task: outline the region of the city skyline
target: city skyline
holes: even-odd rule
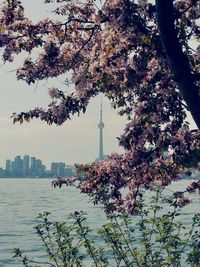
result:
[[[70,176],[74,174],[74,166],[69,165],[64,162],[51,162],[51,166],[49,169],[44,165],[42,160],[34,156],[26,154],[27,155],[16,155],[15,158],[11,159],[6,159],[5,162],[4,166],[0,166],[0,178],[10,178],[14,177],[31,178],[37,177],[42,178],[42,177],[46,178],[57,177],[66,177]]]
[[[49,170],[48,169],[43,163],[42,160],[41,160],[34,156],[26,154],[25,156],[17,155],[15,156],[14,160],[8,159],[5,160],[4,166],[0,166],[0,177],[4,176],[7,177],[41,177],[46,174],[51,173],[53,177],[54,176],[59,176],[63,177],[66,175],[65,166],[72,168],[72,166],[65,164],[67,163],[61,162],[51,162],[51,166]],[[97,125],[99,129],[99,147],[98,156],[97,160],[99,161],[104,159],[105,156],[103,152],[104,143],[103,142],[103,130],[105,126],[104,122],[103,121],[103,108],[102,99],[101,97],[100,108],[100,116],[98,125]]]
[[[51,162],[51,166],[49,170],[48,169],[43,163],[41,159],[39,159],[34,156],[26,154],[25,156],[17,155],[15,156],[14,160],[8,159],[5,160],[4,166],[0,166],[0,178],[19,177],[54,177],[58,176],[60,177],[71,176],[74,172],[74,167],[63,162]],[[100,114],[98,126],[99,130],[99,147],[98,156],[96,160],[99,161],[103,160],[105,157],[103,150],[104,145],[103,140],[103,130],[105,126],[104,122],[103,121],[103,111],[102,98],[101,96],[100,109]]]

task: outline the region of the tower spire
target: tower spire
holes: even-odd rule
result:
[[[103,122],[103,118],[102,113],[103,115],[102,103],[102,99],[101,97],[100,112],[100,120],[98,125],[99,131],[99,155],[98,159],[101,160],[105,159],[104,158],[103,147],[103,129],[105,125]]]

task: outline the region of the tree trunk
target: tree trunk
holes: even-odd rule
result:
[[[160,33],[161,42],[167,57],[167,61],[170,69],[174,77],[174,79],[182,95],[195,122],[200,130],[200,92],[199,94],[200,89],[195,84],[191,72],[188,58],[183,52],[182,48],[177,36],[177,32],[174,25],[174,13],[173,0],[156,0],[156,6],[157,22]]]

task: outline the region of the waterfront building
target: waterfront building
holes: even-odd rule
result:
[[[11,177],[14,177],[15,175],[15,162],[13,161],[11,161],[10,166],[10,173]]]
[[[6,160],[5,172],[5,176],[8,177],[10,176],[11,172],[11,160],[9,159]]]
[[[51,173],[53,177],[54,177],[58,176],[58,163],[56,162],[52,162],[51,165]]]
[[[35,176],[38,177],[42,176],[42,161],[40,159],[36,159],[35,162]]]
[[[31,176],[35,176],[35,166],[36,158],[35,157],[31,157],[30,170],[30,172]]]
[[[67,165],[65,171],[65,176],[68,177],[73,176],[73,175],[75,172],[74,168],[70,165]]]
[[[47,170],[45,165],[43,163],[41,167],[42,177],[47,177],[48,175],[47,174]]]
[[[59,164],[58,162],[58,176],[63,177],[65,176],[65,163],[60,162]]]
[[[25,155],[23,158],[23,176],[25,177],[29,175],[29,171],[30,157],[29,155]]]
[[[22,161],[21,156],[17,155],[15,158],[14,163],[14,176],[17,177],[22,177],[23,169],[23,159]]]
[[[0,178],[6,177],[5,176],[5,172],[3,168],[0,168]]]

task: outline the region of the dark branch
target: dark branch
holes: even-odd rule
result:
[[[188,107],[195,122],[200,130],[200,97],[199,93],[200,87],[196,86],[192,75],[189,63],[187,56],[183,53],[181,45],[178,40],[177,36],[177,32],[174,25],[174,13],[173,0],[156,0],[156,4],[157,22],[160,33],[161,42],[167,57],[167,62],[182,95]]]
[[[179,18],[191,8],[195,5],[196,5],[198,1],[196,2],[194,2],[184,10],[178,15]]]

